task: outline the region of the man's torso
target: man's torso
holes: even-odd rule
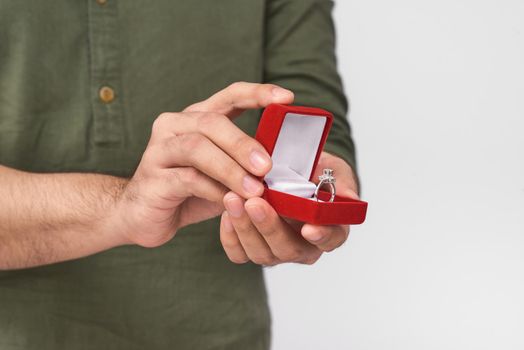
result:
[[[103,6],[94,0],[23,1],[0,2],[0,164],[33,172],[94,172],[131,177],[148,140],[153,120],[163,111],[177,111],[208,96],[234,81],[259,81],[263,80],[264,0],[231,0],[220,3],[212,0],[156,1],[107,1]],[[159,248],[122,247],[79,260],[25,270],[0,273],[0,349],[80,349],[207,348],[212,344],[217,348],[267,348],[269,317],[261,269],[251,264],[238,266],[228,262],[220,246],[215,219],[184,229],[169,243]],[[237,122],[246,132],[253,133],[258,119],[258,113],[248,113]],[[99,96],[102,87],[108,87],[115,93],[113,99]]]

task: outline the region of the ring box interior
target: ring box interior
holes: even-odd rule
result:
[[[365,220],[367,208],[367,202],[336,195],[333,202],[329,202],[331,193],[324,191],[324,187],[319,191],[318,200],[313,197],[317,185],[312,178],[332,124],[333,118],[332,113],[318,108],[274,104],[267,106],[262,115],[255,138],[263,145],[272,158],[273,166],[271,170],[264,178],[265,191],[263,196],[281,216],[312,224],[327,225],[361,224]],[[335,170],[334,177],[338,177]]]

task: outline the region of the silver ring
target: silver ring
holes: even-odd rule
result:
[[[331,169],[323,169],[323,173],[317,178],[319,178],[319,182],[315,190],[314,194],[314,198],[318,201],[319,201],[318,196],[318,194],[322,186],[327,185],[329,185],[331,196],[329,200],[329,202],[333,202],[336,194],[336,190],[335,185],[336,180],[334,176],[333,175],[333,170]]]

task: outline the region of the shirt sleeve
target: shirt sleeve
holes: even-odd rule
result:
[[[295,93],[295,100],[294,104],[324,108],[334,114],[334,122],[326,144],[324,150],[340,157],[347,161],[356,173],[356,163],[355,148],[350,132],[350,127],[346,117],[348,110],[348,102],[343,90],[341,79],[336,67],[335,44],[335,32],[332,16],[333,2],[329,0],[269,0],[267,4],[266,14],[267,18],[264,56],[264,82],[276,84],[291,90]]]

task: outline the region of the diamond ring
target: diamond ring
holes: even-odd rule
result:
[[[323,169],[323,173],[317,178],[319,178],[319,182],[315,190],[314,194],[314,198],[318,201],[319,201],[318,194],[321,188],[325,185],[329,185],[331,196],[329,200],[329,202],[333,202],[336,194],[336,190],[335,185],[336,180],[334,176],[333,175],[333,170],[331,169]]]

